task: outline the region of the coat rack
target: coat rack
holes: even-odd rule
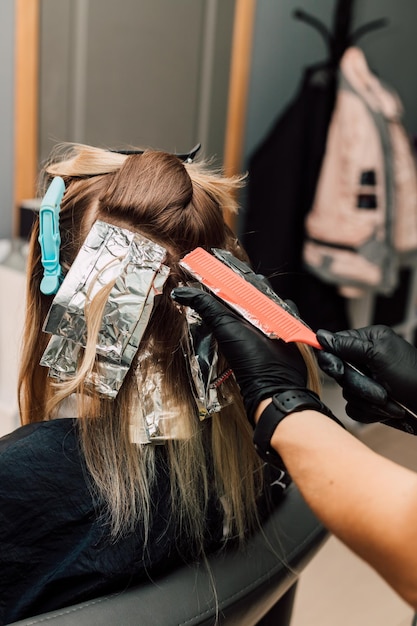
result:
[[[314,16],[306,12],[302,9],[296,9],[293,14],[294,18],[303,21],[317,30],[324,40],[329,54],[329,62],[336,67],[337,67],[346,49],[351,46],[357,43],[359,39],[369,32],[379,29],[388,25],[388,20],[384,18],[373,20],[359,27],[352,32],[351,27],[353,19],[353,12],[354,0],[337,0],[334,13],[332,29],[331,32],[324,23]]]

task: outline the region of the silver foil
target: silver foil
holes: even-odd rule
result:
[[[219,412],[223,406],[228,403],[225,397],[221,396],[217,388],[213,384],[219,376],[218,367],[218,358],[217,345],[212,334],[200,317],[193,309],[186,307],[186,317],[188,326],[189,340],[189,349],[185,356],[188,360],[191,377],[194,384],[195,398],[200,419],[201,420],[209,417],[212,413]]]
[[[39,364],[49,367],[49,375],[60,381],[68,380],[76,374],[78,368],[80,349],[86,347],[87,329],[85,313],[86,307],[100,290],[113,284],[107,299],[96,345],[97,369],[85,380],[102,395],[112,398],[116,396],[129,369],[149,320],[154,304],[155,296],[160,294],[169,273],[169,268],[163,265],[166,253],[164,248],[137,233],[98,220],[93,226],[53,301],[42,330],[53,335]]]
[[[186,407],[182,409],[173,402],[172,398],[162,394],[164,373],[157,364],[152,362],[151,354],[143,353],[138,361],[136,372],[137,385],[138,391],[136,407],[133,407],[130,428],[130,436],[132,441],[143,444],[162,444],[169,439],[182,439],[189,438],[191,434],[188,422],[184,417],[186,413]]]
[[[132,417],[130,427],[131,440],[137,443],[146,444],[160,444],[169,439],[183,439],[191,436],[189,425],[183,417],[187,409],[173,405],[169,397],[162,397],[163,381],[164,373],[158,369],[158,365],[151,362],[151,354],[144,353],[140,355],[137,365],[136,374],[138,393],[136,407],[132,407]],[[184,352],[190,376],[190,387],[194,395],[194,399],[200,420],[207,418],[231,402],[231,397],[225,393],[223,388],[215,384],[218,379],[218,358],[217,345],[212,334],[201,319],[199,315],[190,308],[186,306],[186,318],[188,326],[188,343]]]

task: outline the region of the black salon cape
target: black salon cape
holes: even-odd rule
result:
[[[139,522],[135,533],[113,543],[106,527],[96,519],[100,504],[93,501],[87,482],[88,475],[78,444],[76,421],[71,418],[26,425],[0,440],[0,625],[124,588],[131,583],[145,577],[147,570],[167,569],[179,559],[175,544],[175,530],[170,514],[170,487],[162,459],[163,449],[158,447],[160,461],[158,465],[158,490],[151,499],[154,505],[152,528],[147,551],[143,550],[143,527]]]
[[[107,526],[98,518],[99,503],[95,502],[88,487],[88,474],[79,446],[77,431],[77,419],[66,418],[27,425],[0,439],[0,625],[59,608],[123,589],[129,585],[168,569],[190,555],[189,546],[181,545],[170,511],[170,488],[164,456],[164,446],[157,446],[157,487],[152,495],[153,513],[151,529],[146,551],[143,547],[143,527],[139,521],[135,532],[115,542],[110,538]],[[207,523],[207,551],[213,550],[221,545],[222,520],[217,507],[213,501]]]

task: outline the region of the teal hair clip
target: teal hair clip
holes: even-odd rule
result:
[[[60,252],[60,245],[61,241],[59,227],[59,216],[60,206],[65,189],[65,184],[62,178],[57,176],[52,181],[41,203],[39,218],[39,241],[41,248],[41,262],[44,269],[44,274],[41,282],[40,289],[43,294],[48,295],[54,294],[58,291],[61,281],[61,268],[59,260]]]

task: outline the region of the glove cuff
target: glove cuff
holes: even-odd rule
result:
[[[343,427],[343,425],[333,414],[327,406],[323,404],[317,394],[305,388],[296,388],[274,394],[271,402],[262,413],[254,430],[253,441],[257,452],[264,461],[286,471],[286,469],[281,458],[275,450],[270,445],[271,439],[275,430],[281,421],[289,414],[307,409],[312,409],[326,415]]]

